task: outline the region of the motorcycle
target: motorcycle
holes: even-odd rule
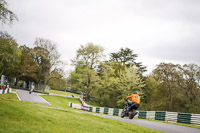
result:
[[[133,119],[136,114],[137,116],[138,111],[137,113],[136,109],[133,108],[128,111],[128,107],[132,104],[132,101],[128,100],[125,99],[126,103],[125,101],[125,106],[122,111],[121,115],[121,119],[122,118],[126,117],[125,116],[130,118],[128,119]]]

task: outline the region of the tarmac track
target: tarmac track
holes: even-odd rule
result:
[[[133,120],[126,118],[122,118],[114,116],[103,115],[97,114],[93,114],[95,115],[106,118],[116,120],[125,122],[133,124],[142,126],[153,129],[164,132],[169,133],[200,133],[200,129],[194,128],[183,126],[172,124],[157,122],[150,121],[146,120],[132,119]]]
[[[51,105],[51,104],[44,99],[37,94],[39,93],[32,92],[30,95],[29,92],[30,91],[18,90],[17,89],[16,93],[18,97],[19,100],[31,102],[36,103],[44,104]]]

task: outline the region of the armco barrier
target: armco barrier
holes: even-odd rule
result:
[[[100,108],[98,106],[96,109],[96,113],[100,113]]]
[[[192,124],[199,125],[200,127],[200,114],[196,114],[182,113],[173,112],[163,111],[139,111],[139,113],[134,117],[136,118],[147,119],[158,120],[172,122],[184,123],[188,124]],[[69,105],[69,106],[73,108],[85,110],[86,111],[99,113],[104,114],[110,115],[119,116],[121,115],[122,109],[111,108],[103,107],[99,107],[83,106],[79,104],[75,104],[70,102]]]
[[[147,111],[146,115],[146,119],[148,119],[155,120],[155,111]]]
[[[158,120],[165,121],[165,116],[166,112],[160,111],[156,111],[155,116],[155,120]]]
[[[146,111],[139,111],[138,119],[139,118],[146,119]]]
[[[178,118],[177,122],[182,123],[190,124],[191,118],[191,114],[187,113],[178,113]]]
[[[104,114],[108,114],[109,108],[104,108]]]
[[[10,88],[5,88],[7,89],[2,89],[0,90],[0,94],[4,94],[9,93],[13,90]]]
[[[119,114],[119,109],[114,109],[113,111],[113,115],[118,116]]]
[[[190,122],[191,124],[200,125],[200,114],[192,114],[191,117],[191,121]]]
[[[165,121],[172,122],[177,122],[177,118],[178,114],[177,112],[166,112]]]

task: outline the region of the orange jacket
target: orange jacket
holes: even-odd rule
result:
[[[134,102],[140,104],[140,99],[139,94],[131,94],[131,95],[126,97],[126,99],[132,98],[132,102]]]

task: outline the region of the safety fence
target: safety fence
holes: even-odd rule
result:
[[[11,88],[7,88],[4,86],[0,86],[0,94],[3,94],[10,93],[12,89]]]
[[[139,112],[135,117],[135,118],[146,119],[155,120],[171,122],[178,123],[192,124],[199,125],[200,127],[200,114],[181,113],[176,112],[158,111],[139,111]],[[70,101],[69,106],[73,108],[74,108],[91,112],[99,113],[104,114],[118,116],[120,116],[123,109],[110,108],[104,107],[94,107],[77,104],[71,103]]]
[[[109,108],[103,107],[97,107],[83,106],[79,104],[76,104],[69,102],[69,106],[76,109],[85,110],[86,111],[99,113],[104,114],[111,115],[120,116],[122,111],[122,109]]]
[[[184,113],[175,112],[159,111],[139,111],[138,116],[136,116],[136,117],[144,119],[148,119],[164,121],[171,122],[183,123],[188,124],[192,124],[199,125],[200,127],[200,114],[196,114]]]

